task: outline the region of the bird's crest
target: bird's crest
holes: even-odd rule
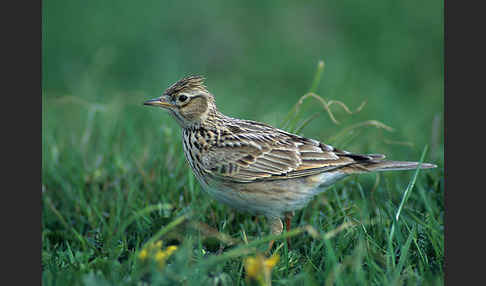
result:
[[[204,91],[208,91],[204,85],[204,77],[200,76],[189,76],[181,79],[168,88],[164,93],[165,94],[169,96],[171,96],[175,95],[184,90],[189,89],[199,89]]]

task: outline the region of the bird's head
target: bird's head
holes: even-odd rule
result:
[[[214,98],[208,91],[204,85],[204,78],[200,76],[189,76],[178,81],[168,88],[160,97],[144,102],[144,105],[157,106],[168,110],[182,128],[188,128],[202,125],[212,114],[217,112]]]

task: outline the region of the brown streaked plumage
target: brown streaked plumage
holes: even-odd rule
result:
[[[312,197],[337,181],[351,174],[379,171],[417,169],[418,162],[408,162],[384,160],[385,156],[380,154],[356,154],[335,148],[316,140],[289,133],[260,122],[231,118],[220,113],[216,107],[214,97],[203,84],[203,77],[192,76],[181,79],[166,90],[161,97],[145,102],[145,105],[159,106],[167,109],[183,129],[183,147],[186,159],[198,180],[206,191],[216,199],[238,210],[266,216],[269,222],[272,233],[277,234],[281,233],[283,228],[281,218],[286,217],[288,223],[294,211],[303,208]],[[435,168],[433,164],[423,163],[420,168]]]

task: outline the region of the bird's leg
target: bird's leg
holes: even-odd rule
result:
[[[282,233],[283,229],[283,225],[281,219],[277,217],[269,217],[267,218],[270,225],[270,228],[271,234],[276,235],[278,235]],[[275,241],[273,239],[271,242],[270,240],[269,246],[267,250],[268,254],[270,252]]]
[[[295,213],[292,211],[293,212],[288,212],[285,214],[286,232],[289,232],[291,229],[291,221]],[[287,237],[287,244],[289,250],[291,246],[290,241],[290,237]]]

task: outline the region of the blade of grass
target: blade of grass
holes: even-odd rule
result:
[[[144,245],[150,245],[155,243],[159,238],[179,225],[184,222],[190,217],[192,213],[188,211],[188,213],[182,215],[171,222],[159,231],[148,240],[146,242]],[[140,251],[144,248],[140,247],[131,258],[132,265],[135,265],[139,256]]]
[[[297,104],[290,110],[283,121],[282,126],[283,130],[284,129],[290,128],[290,130],[294,129],[295,123],[295,119],[299,118],[298,117],[298,105],[302,104],[303,103],[299,100]],[[314,76],[309,93],[315,93],[319,85],[325,65],[323,60],[320,60],[317,65],[317,70]]]
[[[316,72],[310,88],[309,92],[314,93],[316,92],[318,87],[320,83],[321,78],[325,65],[324,61],[322,60],[321,59],[318,63]]]
[[[148,206],[141,210],[134,213],[131,217],[127,219],[123,225],[119,228],[118,229],[117,235],[119,235],[124,232],[129,225],[133,223],[136,219],[140,217],[148,214],[154,211],[159,211],[163,209],[172,209],[171,205],[159,203],[160,204],[152,205]]]
[[[300,125],[296,127],[295,131],[292,131],[297,134],[304,128],[313,120],[319,116],[319,115],[320,114],[316,113],[304,120]]]
[[[395,219],[391,227],[390,232],[388,237],[389,251],[389,261],[390,265],[394,268],[395,264],[393,244],[393,239],[395,232],[395,230],[399,222],[399,218],[404,205],[408,198],[412,189],[414,186],[419,173],[423,161],[427,150],[427,144],[423,151],[419,162],[417,168],[402,197],[402,199],[395,216]]]
[[[400,276],[400,274],[408,257],[408,254],[411,243],[416,234],[416,228],[414,225],[413,228],[408,237],[405,243],[402,247],[400,251],[401,255],[397,266],[395,270],[393,279],[391,280],[394,281],[390,284],[395,285],[396,285]]]
[[[54,213],[61,223],[66,229],[71,231],[79,241],[81,244],[83,251],[87,251],[87,244],[83,236],[76,231],[73,227],[69,226],[69,225],[59,211],[56,209],[49,196],[45,195],[45,201],[48,205],[52,212]]]
[[[161,237],[182,223],[189,218],[193,214],[190,212],[187,213],[182,215],[171,222],[159,231],[149,239],[146,243],[146,244],[150,244],[154,243]]]

